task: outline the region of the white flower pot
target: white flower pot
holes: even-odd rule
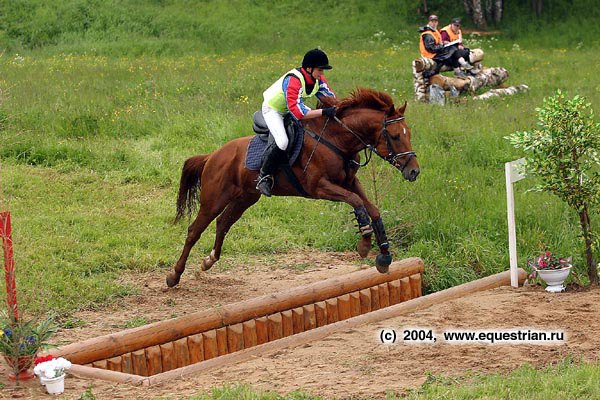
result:
[[[65,374],[58,377],[50,378],[40,377],[42,381],[46,388],[46,389],[49,394],[60,394],[64,392],[64,384]]]
[[[537,272],[541,279],[547,284],[546,291],[553,292],[561,292],[565,290],[565,288],[563,285],[569,274],[572,267],[570,264],[569,266],[561,269],[555,270],[545,270],[537,269]]]

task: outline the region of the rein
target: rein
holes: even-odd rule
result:
[[[353,160],[358,166],[363,167],[367,165],[370,161],[373,153],[396,167],[399,159],[403,157],[407,157],[406,162],[399,168],[402,172],[413,157],[417,157],[416,152],[412,151],[398,153],[394,153],[387,127],[389,125],[403,121],[405,118],[404,116],[388,120],[384,117],[382,130],[380,136],[383,135],[386,142],[388,152],[388,156],[384,156],[378,152],[376,147],[365,142],[360,135],[355,132],[345,124],[336,116],[333,118],[344,128],[358,139],[365,147],[365,154],[367,150],[371,152],[365,163],[362,165]],[[380,142],[378,137],[376,143]]]

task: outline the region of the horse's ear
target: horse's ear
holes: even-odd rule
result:
[[[406,100],[404,104],[402,105],[404,106],[399,107],[397,111],[398,111],[399,114],[404,115],[405,113],[406,108],[407,104]]]

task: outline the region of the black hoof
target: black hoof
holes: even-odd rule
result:
[[[389,267],[392,261],[392,255],[390,254],[385,254],[379,253],[376,257],[376,266],[377,270],[381,273],[386,273],[389,271]]]
[[[166,283],[168,287],[172,287],[176,286],[179,282],[180,280],[180,276],[173,273],[168,275],[167,274]]]

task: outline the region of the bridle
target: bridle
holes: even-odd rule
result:
[[[387,156],[384,156],[377,151],[376,145],[374,146],[364,141],[361,136],[355,132],[345,124],[336,116],[334,116],[334,120],[359,140],[365,147],[365,163],[361,164],[354,160],[350,161],[359,167],[365,167],[370,161],[373,153],[391,164],[395,167],[398,167],[402,173],[412,158],[417,157],[416,152],[412,151],[398,153],[394,153],[389,133],[387,129],[387,126],[403,121],[406,117],[402,116],[394,119],[388,119],[384,118],[381,131],[375,143],[379,143],[379,140],[382,134],[385,140],[388,152]],[[400,167],[399,160],[404,157],[406,157],[405,161]],[[368,150],[370,153],[366,154]]]

